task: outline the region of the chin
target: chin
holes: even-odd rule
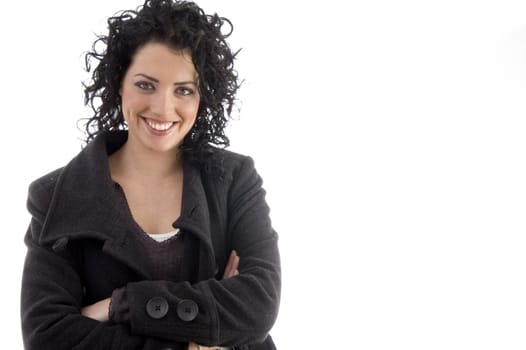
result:
[[[168,144],[162,145],[158,144],[154,145],[149,145],[148,149],[149,148],[152,151],[158,153],[165,153],[174,152],[178,150],[180,145],[180,143],[175,143],[177,144]]]

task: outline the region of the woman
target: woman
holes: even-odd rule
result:
[[[33,182],[29,189],[28,207],[32,218],[25,240],[28,249],[22,284],[22,325],[25,347],[30,349],[201,349],[223,347],[241,349],[275,349],[269,332],[277,316],[280,292],[280,267],[276,233],[272,229],[262,183],[250,158],[227,151],[218,146],[229,146],[224,130],[239,84],[233,65],[234,57],[221,31],[227,19],[207,15],[194,3],[168,0],[150,0],[136,11],[125,11],[109,19],[109,34],[99,38],[87,56],[87,70],[91,71],[90,61],[98,61],[92,72],[92,81],[85,86],[86,102],[93,107],[94,115],[86,125],[88,144],[69,164]],[[103,52],[96,50],[101,43],[106,44]]]

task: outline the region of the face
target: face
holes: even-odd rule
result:
[[[197,73],[191,59],[190,54],[183,50],[178,51],[160,43],[149,43],[137,50],[124,77],[120,92],[122,99],[122,111],[128,126],[128,143],[132,144],[135,150],[166,152],[177,148],[191,129],[196,119],[200,99],[197,82]]]

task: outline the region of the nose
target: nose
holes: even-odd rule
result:
[[[159,116],[167,119],[171,117],[175,112],[176,106],[175,99],[171,92],[158,91],[153,97],[151,104],[151,108],[152,112]]]

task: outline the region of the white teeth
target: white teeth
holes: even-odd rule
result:
[[[171,122],[161,123],[155,122],[149,119],[146,119],[147,122],[150,127],[158,131],[164,131],[170,128],[174,123],[175,122]]]

